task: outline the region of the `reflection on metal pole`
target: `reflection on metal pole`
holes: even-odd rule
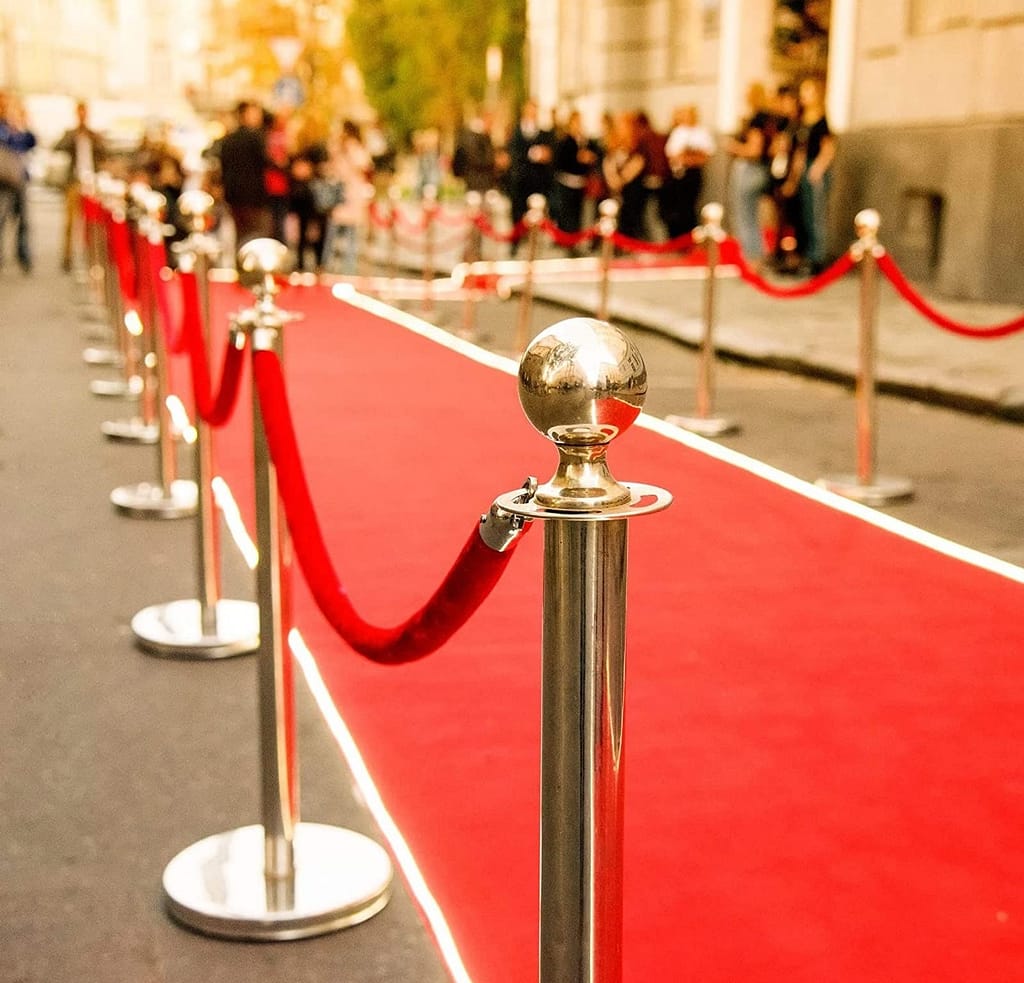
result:
[[[875,437],[877,429],[876,382],[877,257],[884,251],[877,239],[880,221],[878,213],[870,208],[857,213],[854,224],[858,239],[852,248],[861,268],[859,327],[859,360],[855,391],[856,419],[856,474],[822,477],[817,484],[848,498],[875,506],[910,499],[914,493],[913,484],[905,478],[877,475],[875,467]]]
[[[667,508],[672,498],[664,489],[615,481],[606,463],[607,446],[636,420],[646,395],[646,368],[636,347],[608,323],[576,317],[553,326],[534,339],[519,363],[519,398],[532,425],[556,444],[560,458],[556,474],[524,503],[518,491],[498,498],[499,507],[527,518],[545,520],[542,697],[540,983],[622,983],[622,928],[626,568],[628,519]]]

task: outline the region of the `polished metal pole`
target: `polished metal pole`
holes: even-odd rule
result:
[[[478,191],[468,191],[465,200],[469,227],[464,251],[463,262],[471,264],[482,259],[482,233],[479,225],[482,214],[483,197]],[[464,338],[472,338],[475,332],[476,310],[478,299],[478,291],[474,284],[466,288],[463,306],[461,333]]]
[[[112,491],[110,498],[116,510],[128,516],[167,519],[184,518],[196,514],[198,491],[194,481],[177,479],[177,452],[174,426],[167,403],[168,387],[166,350],[158,321],[156,293],[157,284],[141,294],[144,352],[143,359],[142,428],[156,430],[157,481],[120,486]],[[140,272],[148,268],[149,260],[146,250],[151,246],[162,247],[164,242],[163,214],[166,204],[165,196],[147,189],[137,191],[136,207],[145,211],[137,217],[139,233],[135,258]],[[122,425],[130,428],[136,425],[130,421]]]
[[[432,318],[435,314],[433,281],[435,276],[435,240],[436,230],[435,226],[437,211],[437,189],[431,185],[427,185],[423,190],[422,207],[425,226],[424,235],[423,297],[421,311],[421,315],[426,319]]]
[[[293,667],[286,642],[290,624],[289,595],[290,564],[285,545],[287,534],[278,493],[276,469],[270,458],[258,394],[253,386],[253,442],[255,471],[256,539],[260,559],[256,569],[256,594],[261,629],[258,653],[262,819],[265,837],[265,868],[268,881],[268,897],[275,907],[290,906],[288,882],[294,881],[293,833],[299,820],[297,763],[295,755]],[[265,337],[259,347],[282,354],[280,332],[264,324],[259,326]],[[254,339],[253,356],[258,346]]]
[[[259,554],[256,582],[260,627],[258,655],[258,704],[261,766],[260,793],[262,822],[209,836],[182,851],[164,868],[164,899],[173,918],[198,931],[225,938],[287,941],[331,932],[366,920],[387,906],[393,872],[386,851],[361,834],[329,825],[299,822],[298,765],[293,661],[290,646],[290,565],[287,529],[278,492],[277,473],[269,452],[259,391],[254,385],[252,402],[256,527]],[[289,253],[283,244],[271,239],[254,239],[239,250],[239,275],[250,280],[256,275],[257,303],[236,320],[250,335],[254,363],[257,352],[281,354],[281,327],[294,317],[274,306],[275,276],[283,271]]]
[[[874,209],[864,209],[855,216],[855,229],[859,239],[850,249],[861,267],[859,314],[858,367],[855,383],[856,450],[856,467],[854,475],[842,474],[818,478],[817,484],[845,497],[871,505],[882,505],[912,498],[914,493],[913,485],[907,478],[877,475],[875,441],[877,429],[876,385],[877,337],[877,258],[884,251],[878,241],[880,217]]]
[[[667,422],[709,438],[735,433],[739,428],[735,421],[714,415],[715,387],[715,348],[714,337],[717,302],[717,273],[720,260],[720,245],[724,238],[722,226],[723,209],[720,204],[712,202],[704,206],[701,213],[703,224],[694,231],[695,241],[703,243],[707,259],[704,282],[703,301],[703,334],[699,350],[694,415],[671,415],[666,417]]]
[[[551,521],[546,523],[544,553],[544,615],[542,681],[542,748],[540,980],[544,983],[619,983],[622,977],[622,885],[623,857],[625,632],[627,521]]]
[[[546,201],[543,195],[535,194],[528,197],[528,209],[524,218],[527,229],[527,246],[526,275],[521,289],[516,332],[516,352],[521,353],[525,349],[529,336],[529,328],[532,310],[534,286],[534,267],[537,257],[540,226],[544,219],[546,208]]]
[[[514,492],[498,498],[498,507],[524,518],[545,520],[542,679],[539,983],[622,983],[622,927],[627,520],[666,508],[672,497],[660,487],[616,482],[605,460],[609,444],[628,429],[640,413],[647,391],[647,370],[637,347],[612,325],[589,318],[573,318],[556,324],[536,337],[520,360],[519,397],[530,424],[558,447],[559,461],[554,477],[539,487],[532,481],[528,497]]]
[[[613,199],[606,199],[599,204],[598,232],[601,238],[600,263],[600,279],[598,303],[595,315],[598,320],[606,321],[609,316],[610,269],[614,251],[613,237],[616,231],[619,208],[618,202]]]
[[[876,465],[874,436],[876,428],[876,401],[875,396],[876,356],[877,266],[874,250],[877,232],[877,227],[862,239],[863,247],[860,258],[860,265],[858,370],[855,389],[856,412],[857,480],[862,486],[870,486],[874,480]]]
[[[214,496],[214,435],[211,426],[197,414],[194,424],[195,438],[192,445],[195,477],[194,488],[196,597],[177,600],[147,607],[133,617],[131,625],[137,644],[149,653],[163,657],[203,660],[230,657],[254,652],[259,646],[259,610],[253,601],[223,598],[221,588],[221,562],[219,517]],[[200,329],[205,354],[209,357],[210,304],[208,274],[211,259],[220,251],[216,241],[206,233],[207,220],[214,206],[213,197],[200,190],[188,190],[179,199],[180,213],[193,225],[190,234],[177,248],[179,269],[192,272],[196,275],[200,304]],[[232,332],[236,344],[245,343],[245,334]],[[166,400],[162,400],[163,411],[168,414]]]

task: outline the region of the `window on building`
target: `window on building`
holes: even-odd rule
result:
[[[908,28],[910,35],[921,35],[969,26],[975,19],[975,0],[909,0],[908,13],[909,20]]]

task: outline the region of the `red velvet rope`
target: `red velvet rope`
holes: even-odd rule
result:
[[[393,213],[393,221],[397,227],[416,234],[421,234],[426,232],[429,222],[429,218],[425,212],[419,221],[415,222],[403,213],[401,209],[396,208]]]
[[[438,209],[435,213],[435,218],[439,224],[455,228],[461,228],[467,224],[467,218],[465,214],[446,211],[445,209]]]
[[[778,286],[767,281],[754,271],[747,263],[741,252],[737,248],[732,262],[739,267],[741,278],[764,294],[777,298],[789,299],[809,296],[818,292],[836,281],[849,272],[855,264],[855,260],[849,252],[843,254],[835,263],[820,274],[794,286]]]
[[[384,229],[390,228],[392,221],[392,215],[382,213],[380,208],[376,200],[371,200],[368,211],[371,222],[379,228]]]
[[[166,248],[163,242],[152,242],[147,239],[144,246],[149,270],[149,278],[155,295],[158,311],[165,335],[168,352],[177,355],[186,351],[184,332],[180,323],[176,327],[171,312],[168,283],[161,274],[166,266]]]
[[[962,336],[985,339],[991,339],[1008,336],[1024,329],[1024,315],[1007,322],[990,326],[973,326],[954,321],[935,309],[919,294],[910,285],[893,259],[885,252],[877,257],[877,265],[899,294],[915,308],[918,312],[941,328]]]
[[[549,219],[545,219],[540,227],[557,246],[564,248],[573,248],[596,237],[597,233],[594,228],[587,229],[577,233],[570,233],[563,230]]]
[[[229,419],[237,402],[244,352],[229,341],[222,365],[221,379],[216,398],[212,396],[210,374],[206,348],[203,337],[198,281],[194,273],[188,272],[180,275],[183,313],[181,331],[189,355],[194,399],[199,415],[212,426],[221,426]]]
[[[514,243],[523,237],[526,231],[526,224],[522,221],[518,222],[509,233],[500,233],[482,214],[475,219],[475,223],[483,235],[495,241],[509,244]]]
[[[276,468],[278,485],[297,559],[319,609],[338,634],[356,651],[376,663],[397,664],[415,660],[434,652],[462,626],[493,589],[515,550],[515,543],[502,553],[491,549],[482,540],[476,525],[447,576],[430,600],[404,623],[392,628],[378,628],[363,620],[355,610],[331,563],[312,501],[299,454],[280,361],[272,351],[254,352],[254,375],[270,454]]]
[[[688,233],[665,242],[653,243],[628,237],[616,231],[612,236],[612,241],[616,246],[629,252],[640,253],[660,254],[684,251],[692,247],[694,243],[692,234]]]
[[[138,299],[135,264],[132,256],[128,226],[126,221],[122,219],[116,219],[110,216],[108,230],[113,257],[122,296],[128,305],[135,305]]]

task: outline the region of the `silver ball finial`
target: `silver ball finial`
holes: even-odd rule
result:
[[[601,201],[598,206],[598,212],[601,217],[616,218],[620,210],[618,201],[614,199],[610,198]]]
[[[880,227],[880,215],[875,209],[863,209],[857,213],[854,219],[855,231],[859,238],[876,238]]]
[[[519,398],[529,422],[541,433],[557,445],[560,457],[558,469],[552,479],[538,489],[534,500],[548,508],[569,511],[594,511],[630,501],[630,491],[611,477],[605,458],[608,444],[631,426],[641,411],[647,392],[647,372],[640,352],[622,332],[605,322],[590,318],[571,318],[554,325],[536,337],[522,357],[519,372]]]
[[[284,273],[289,255],[287,246],[274,238],[257,238],[244,243],[238,251],[239,280],[242,284],[255,292],[258,296],[271,295],[277,291],[274,282],[275,275]]]
[[[709,202],[702,207],[701,212],[701,217],[704,223],[710,225],[720,226],[724,216],[724,209],[721,203],[715,202]]]
[[[183,217],[188,220],[193,232],[205,232],[207,218],[214,208],[215,202],[211,195],[200,189],[191,189],[181,194],[178,201],[178,210]]]

